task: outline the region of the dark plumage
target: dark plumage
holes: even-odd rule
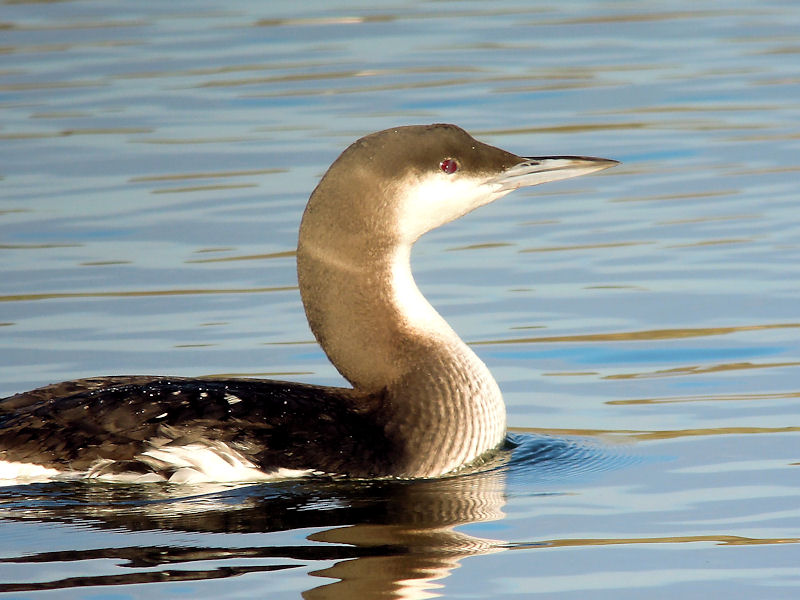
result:
[[[352,390],[259,379],[197,379],[135,376],[118,376],[77,380],[52,385],[6,398],[0,404],[0,457],[6,461],[36,463],[67,471],[85,471],[101,458],[119,463],[110,469],[143,473],[157,470],[142,463],[133,464],[134,458],[152,446],[151,439],[167,445],[210,444],[222,441],[266,472],[279,468],[315,470],[330,473],[346,473],[360,477],[374,477],[386,473],[404,452],[402,445],[388,440],[383,424],[388,418],[388,408],[381,398],[363,397]],[[161,474],[170,477],[170,469]]]

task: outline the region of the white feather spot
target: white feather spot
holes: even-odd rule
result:
[[[226,393],[224,397],[224,398],[228,403],[229,405],[233,405],[238,403],[242,401],[242,399],[232,394],[228,393]]]
[[[0,480],[7,480],[2,483],[10,484],[16,481],[32,482],[41,481],[47,481],[58,476],[61,472],[57,470],[33,463],[24,463],[0,461]]]
[[[211,442],[207,444],[198,443],[181,446],[165,446],[151,449],[136,457],[140,461],[151,466],[156,472],[149,473],[129,472],[111,473],[109,468],[114,461],[107,459],[99,459],[86,471],[61,471],[33,463],[20,463],[0,461],[0,486],[62,480],[87,479],[107,482],[130,483],[164,482],[168,478],[157,471],[173,472],[168,481],[172,483],[221,483],[262,481],[303,477],[318,473],[312,470],[287,469],[281,468],[268,472],[262,471],[238,452],[221,442]],[[165,439],[156,441],[163,444]]]
[[[136,458],[157,470],[175,470],[168,480],[173,483],[230,482],[257,481],[299,477],[311,474],[312,470],[280,469],[265,473],[240,453],[221,442],[212,442],[208,443],[195,443],[182,446],[164,446],[151,448]]]

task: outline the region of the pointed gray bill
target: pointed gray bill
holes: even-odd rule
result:
[[[499,191],[508,191],[520,188],[584,175],[609,168],[620,163],[617,161],[603,158],[568,156],[556,156],[552,157],[526,157],[524,161],[507,169],[486,183],[501,185]]]

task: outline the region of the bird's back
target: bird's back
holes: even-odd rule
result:
[[[94,469],[96,474],[131,472],[156,473],[168,479],[192,453],[213,452],[232,464],[243,459],[265,474],[283,469],[338,473],[367,477],[388,473],[403,452],[387,439],[384,426],[387,410],[382,397],[365,397],[347,389],[325,387],[271,380],[239,379],[196,379],[138,376],[118,376],[75,380],[47,386],[0,400],[0,461],[35,464],[65,472],[84,472]]]

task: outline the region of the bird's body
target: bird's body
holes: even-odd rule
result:
[[[245,379],[195,379],[137,376],[115,376],[58,383],[7,399],[0,415],[0,436],[5,462],[40,466],[66,473],[80,473],[107,479],[159,481],[168,473],[172,481],[223,480],[256,480],[293,472],[349,473],[361,477],[371,477],[388,471],[390,457],[397,455],[382,431],[387,419],[380,399],[360,396],[352,390],[269,380]]]
[[[410,247],[422,234],[518,188],[584,174],[613,166],[614,161],[580,157],[524,158],[479,142],[454,125],[407,126],[375,133],[355,142],[335,161],[312,194],[301,223],[297,256],[300,290],[311,329],[334,365],[352,385],[351,389],[266,380],[115,376],[63,382],[0,400],[0,478],[84,476],[139,481],[253,480],[312,472],[359,477],[432,477],[455,471],[502,444],[505,433],[505,409],[500,390],[488,369],[423,297],[410,272]]]

